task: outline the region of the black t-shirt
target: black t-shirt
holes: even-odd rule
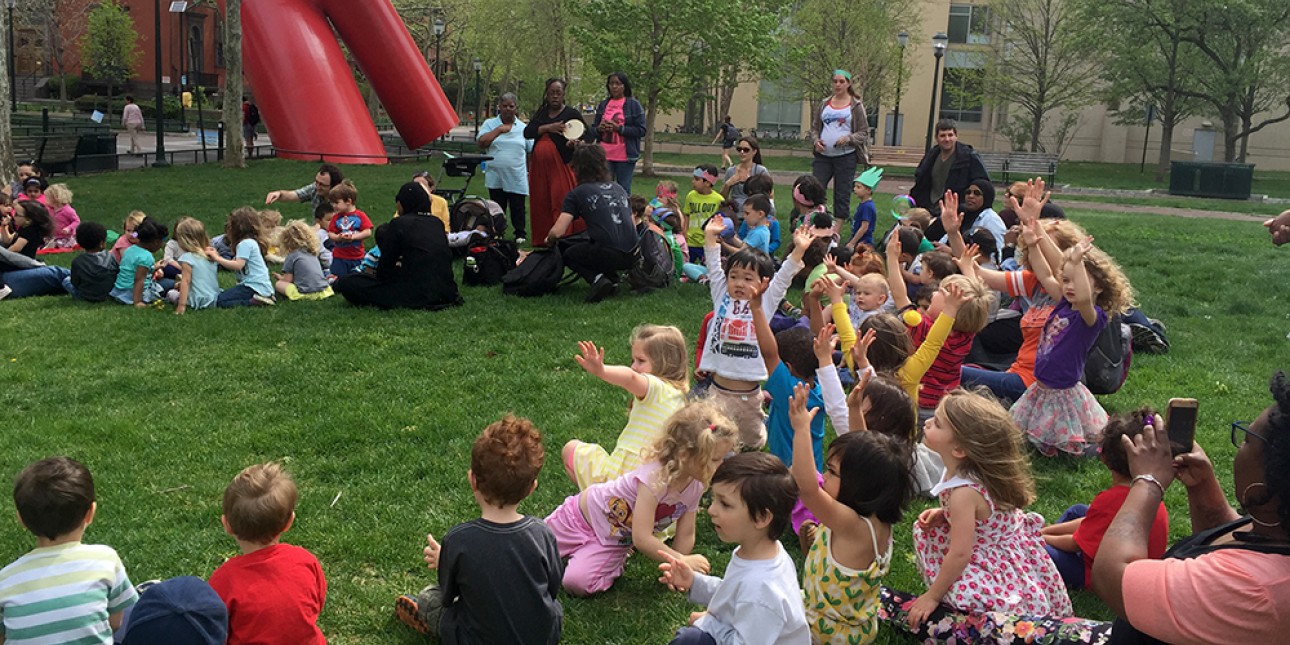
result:
[[[43,247],[45,243],[45,235],[43,230],[35,224],[30,224],[16,231],[17,238],[28,240],[19,253],[30,258],[35,258],[37,250]]]
[[[480,518],[458,525],[444,535],[439,566],[439,580],[445,610],[439,626],[444,644],[507,643],[542,645],[559,643],[562,630],[562,608],[557,597],[562,585],[563,568],[555,537],[541,520],[526,516],[513,524],[497,524]]]
[[[561,210],[585,221],[589,237],[598,244],[626,252],[630,251],[638,244],[627,192],[615,182],[587,183],[577,186],[566,195]]]

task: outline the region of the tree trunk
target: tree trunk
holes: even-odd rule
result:
[[[9,85],[9,75],[3,72],[0,76],[0,101],[4,102],[0,110],[0,189],[6,193],[10,192],[12,184],[16,179],[16,166],[12,144],[11,127],[11,93],[16,90]],[[8,52],[10,45],[8,41],[8,12],[0,12],[0,51]]]
[[[1248,110],[1242,118],[1242,127],[1240,140],[1239,162],[1246,163],[1249,141],[1249,133],[1252,127],[1252,115]]]
[[[240,168],[245,167],[244,144],[242,133],[241,97],[243,92],[242,37],[242,29],[240,12],[241,0],[227,0],[224,27],[225,81],[223,90],[221,118],[225,126],[225,145],[223,167]]]
[[[1222,115],[1224,142],[1224,161],[1230,163],[1235,161],[1237,151],[1238,129],[1238,124],[1239,120],[1237,116],[1231,113]]]
[[[646,117],[646,132],[644,140],[642,155],[643,163],[641,175],[645,177],[654,177],[653,162],[654,128],[657,111],[658,93],[655,89],[647,94]]]
[[[1040,139],[1043,123],[1043,115],[1042,111],[1037,110],[1032,113],[1032,118],[1030,138],[1030,152],[1038,152],[1040,149]]]
[[[1159,152],[1154,176],[1157,183],[1162,182],[1170,167],[1172,141],[1174,129],[1173,118],[1167,115],[1162,121],[1161,136]]]

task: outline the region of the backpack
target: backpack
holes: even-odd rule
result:
[[[468,246],[462,280],[466,286],[489,286],[501,284],[505,274],[516,266],[518,250],[514,242],[507,240],[486,240],[481,243]]]
[[[528,255],[524,261],[504,274],[501,280],[503,294],[527,297],[542,296],[553,292],[557,289],[564,274],[564,264],[558,248],[552,247],[545,250],[536,250]]]
[[[726,122],[723,126],[725,132],[724,141],[735,142],[741,137],[741,131],[736,127]]]
[[[253,103],[248,106],[248,123],[252,126],[258,126],[261,121],[260,112],[257,106]]]
[[[635,261],[626,276],[634,291],[644,292],[669,286],[674,275],[675,270],[673,253],[663,236],[650,228],[644,223],[638,227],[638,243]]]
[[[1132,335],[1128,326],[1123,324],[1121,315],[1114,315],[1109,321],[1096,340],[1088,355],[1083,380],[1088,389],[1094,394],[1104,395],[1116,393],[1127,379],[1132,357]]]

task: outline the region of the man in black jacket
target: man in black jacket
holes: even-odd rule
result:
[[[974,181],[980,179],[990,180],[980,158],[970,145],[957,142],[957,126],[955,120],[943,119],[936,124],[937,146],[929,150],[916,169],[914,185],[910,193],[919,207],[927,208],[934,216],[939,216],[939,203],[946,190],[952,190],[962,198],[964,190]]]

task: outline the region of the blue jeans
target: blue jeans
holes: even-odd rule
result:
[[[257,294],[252,288],[243,284],[239,284],[235,286],[225,290],[217,297],[216,305],[220,308],[228,308],[242,306],[248,306],[252,304],[252,297]]]
[[[14,271],[10,271],[0,274],[0,283],[8,286],[13,290],[8,298],[17,298],[44,295],[61,295],[67,292],[63,287],[63,279],[70,277],[70,271],[66,268],[54,266],[46,266]]]
[[[1070,552],[1061,550],[1045,544],[1045,548],[1056,566],[1067,587],[1071,589],[1078,589],[1085,587],[1085,571],[1083,554],[1079,552]],[[1057,523],[1062,523],[1085,517],[1088,510],[1088,505],[1082,504],[1077,504],[1068,508],[1063,514]]]
[[[698,628],[691,626],[686,626],[679,629],[676,634],[675,638],[671,641],[670,645],[717,645],[714,637]]]
[[[964,366],[961,371],[961,383],[963,387],[982,386],[988,387],[995,396],[1008,401],[1015,401],[1023,395],[1027,388],[1022,378],[1018,375],[1007,372],[999,372]]]
[[[353,260],[337,258],[333,256],[332,262],[330,266],[330,273],[339,277],[345,276],[350,274],[357,270],[361,264],[362,260]]]
[[[636,159],[623,162],[609,161],[608,165],[610,172],[616,182],[630,195]]]

